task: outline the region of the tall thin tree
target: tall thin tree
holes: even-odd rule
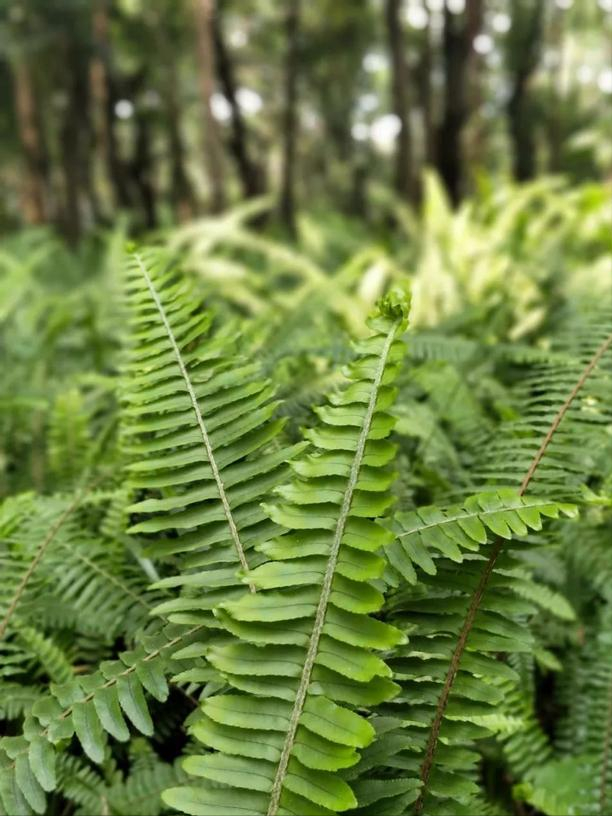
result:
[[[264,189],[264,178],[261,166],[253,159],[249,149],[249,139],[247,129],[237,97],[237,91],[233,61],[225,40],[221,18],[221,14],[217,13],[213,18],[213,29],[217,74],[224,94],[230,106],[231,112],[231,128],[228,146],[236,164],[242,187],[244,196],[248,198],[260,195]],[[220,3],[217,10],[220,11]]]
[[[199,79],[205,130],[205,159],[211,192],[211,207],[214,212],[220,212],[225,206],[225,196],[223,146],[218,123],[213,112],[212,101],[215,85],[215,71],[213,21],[216,12],[214,0],[193,0],[197,50],[199,66]]]
[[[544,5],[538,0],[513,0],[512,11],[512,24],[507,41],[507,61],[511,77],[511,91],[507,106],[507,111],[511,141],[513,146],[513,170],[515,178],[520,181],[532,178],[536,170],[536,152],[533,107],[529,92],[529,84],[538,64],[542,46]]]
[[[281,219],[289,232],[294,237],[296,233],[295,216],[295,194],[297,123],[297,103],[299,60],[299,30],[300,0],[288,0],[285,27],[287,46],[285,64],[284,108],[283,121],[283,150],[282,173],[280,204],[280,213]]]
[[[471,63],[474,53],[473,42],[482,25],[483,15],[483,0],[466,0],[465,11],[461,14],[453,13],[447,1],[444,12],[443,57],[444,67],[445,89],[444,112],[437,136],[437,167],[453,203],[457,203],[464,192],[464,159],[462,145],[463,131],[471,112],[470,105],[470,93]]]
[[[408,200],[412,200],[414,196],[414,185],[413,154],[410,121],[410,93],[408,67],[405,53],[404,34],[400,17],[401,0],[386,0],[385,9],[385,14],[391,62],[393,110],[399,121],[399,131],[397,136],[395,166],[395,187],[400,196]]]
[[[115,105],[119,97],[113,73],[113,66],[109,28],[109,15],[111,0],[95,0],[92,10],[92,28],[93,46],[90,65],[90,80],[92,103],[92,119],[94,124],[95,142],[98,153],[111,189],[109,197],[112,203],[111,210],[115,208],[126,209],[132,204],[126,163],[121,157],[114,124],[114,115]]]
[[[35,91],[31,69],[25,53],[16,54],[12,64],[15,110],[18,129],[24,160],[24,171],[22,193],[22,210],[25,223],[36,224],[44,223],[48,216],[47,191],[48,160],[36,102]]]

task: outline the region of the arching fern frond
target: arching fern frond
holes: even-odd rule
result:
[[[575,396],[568,405],[560,428],[555,427],[547,448],[545,461],[537,463],[537,471],[531,481],[531,489],[535,494],[552,496],[559,500],[579,500],[584,473],[603,472],[610,450],[610,438],[605,429],[612,424],[612,410],[609,399],[612,382],[612,356],[608,353],[612,343],[608,314],[588,324],[572,324],[570,336],[561,335],[553,349],[566,358],[559,361],[553,356],[551,362],[537,365],[518,384],[514,393],[515,403],[520,413],[519,417],[502,424],[485,448],[482,464],[474,469],[473,477],[480,485],[515,486],[524,478],[538,451],[538,445],[551,426],[559,407],[576,386],[580,384]],[[589,365],[585,381],[579,382]]]
[[[353,792],[337,773],[358,761],[358,751],[374,739],[374,728],[356,711],[393,696],[397,689],[390,679],[390,670],[371,649],[389,649],[403,639],[398,630],[369,616],[380,609],[383,598],[372,582],[380,576],[385,563],[378,552],[393,536],[377,522],[391,504],[388,490],[394,475],[386,469],[395,449],[386,439],[394,423],[388,411],[394,400],[393,384],[405,349],[399,336],[406,322],[407,304],[401,297],[390,295],[382,304],[380,313],[370,322],[371,336],[357,344],[358,358],[348,368],[349,385],[317,411],[322,425],[307,432],[315,451],[294,463],[295,480],[278,491],[285,502],[267,507],[270,517],[287,531],[257,548],[268,560],[245,577],[258,591],[221,604],[216,617],[234,639],[207,649],[207,657],[228,683],[232,692],[210,697],[202,703],[202,716],[193,729],[194,735],[214,752],[185,759],[185,770],[206,780],[202,785],[170,789],[164,796],[170,806],[194,814],[235,814],[246,810],[254,814],[315,814],[347,810],[357,803]]]
[[[436,794],[436,752],[446,747],[440,737],[443,727],[454,707],[454,702],[449,699],[461,671],[466,669],[466,659],[470,659],[470,651],[480,649],[490,650],[491,638],[479,638],[477,621],[487,612],[483,602],[490,604],[496,601],[487,590],[492,586],[498,589],[500,572],[503,584],[508,561],[511,565],[511,553],[500,535],[485,554],[485,562],[481,569],[477,570],[469,590],[469,603],[460,616],[460,627],[452,638],[448,663],[443,671],[444,681],[435,699],[435,706],[420,768],[420,776],[423,786],[415,807],[416,814],[420,814],[428,797]],[[582,391],[591,376],[612,345],[612,334],[608,334],[591,355],[574,385],[549,421],[548,427],[539,446],[533,455],[518,491],[521,496],[532,486],[542,463],[549,454],[561,424],[581,396]],[[520,627],[517,628],[513,640],[509,638],[504,650],[509,652],[522,650]]]
[[[188,285],[166,262],[163,255],[134,253],[128,268],[128,284],[132,321],[132,349],[126,371],[124,439],[126,451],[131,458],[130,479],[133,490],[147,490],[149,495],[127,509],[142,519],[130,529],[132,533],[153,534],[147,551],[154,558],[175,560],[180,574],[159,582],[158,587],[187,586],[184,595],[157,608],[158,614],[181,624],[213,623],[212,610],[218,602],[243,591],[235,570],[249,570],[247,555],[254,542],[270,534],[272,527],[259,505],[271,488],[282,480],[286,462],[297,449],[283,449],[275,442],[283,423],[273,417],[277,406],[270,383],[257,377],[257,365],[238,362],[232,353],[235,330],[226,326],[213,336],[209,335],[211,319],[189,295]]]
[[[361,765],[351,770],[370,792],[378,790],[388,814],[410,811],[408,805],[419,798],[421,768],[428,743],[428,731],[435,716],[453,652],[475,587],[493,545],[490,539],[502,535],[506,546],[490,578],[494,591],[484,598],[474,619],[468,647],[453,679],[453,693],[441,720],[435,764],[428,779],[427,813],[472,813],[478,793],[477,776],[478,757],[475,741],[519,726],[504,710],[505,685],[517,684],[516,671],[498,659],[498,653],[529,653],[534,647],[533,635],[527,624],[541,595],[519,557],[527,530],[540,530],[546,517],[557,518],[561,513],[574,514],[573,508],[544,499],[517,496],[516,491],[499,491],[470,497],[464,504],[446,509],[424,507],[398,516],[397,539],[387,549],[398,587],[387,597],[387,620],[407,634],[410,642],[398,647],[388,661],[402,692],[393,700],[378,707],[377,726],[381,736],[365,753]],[[562,614],[571,617],[571,608],[559,604]],[[397,792],[384,784],[393,779]],[[383,806],[369,799],[373,810]],[[360,813],[368,810],[359,800]]]
[[[88,423],[89,417],[85,409],[82,396],[78,389],[73,388],[56,397],[49,416],[49,427],[47,440],[50,471],[55,484],[62,487],[69,487],[75,484],[75,480],[81,476],[85,468],[90,443]]]

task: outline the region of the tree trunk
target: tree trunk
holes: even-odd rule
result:
[[[434,166],[436,159],[436,139],[433,116],[433,105],[432,74],[433,66],[430,18],[428,14],[427,28],[423,33],[423,44],[418,67],[418,83],[419,103],[422,111],[423,121],[424,153],[425,163],[429,166]]]
[[[168,32],[163,18],[158,18],[155,30],[156,40],[164,69],[160,85],[165,109],[165,122],[167,127],[168,151],[170,163],[171,183],[170,195],[176,218],[180,222],[184,222],[193,217],[195,208],[193,190],[186,169],[186,151],[181,127],[182,115],[180,96],[180,85],[177,70],[176,55],[172,40],[172,31]]]
[[[438,132],[437,145],[437,166],[452,202],[457,204],[464,191],[464,177],[462,141],[463,129],[470,115],[470,95],[469,90],[474,38],[481,27],[483,15],[482,0],[467,0],[465,15],[453,14],[446,4],[444,16],[443,54],[445,81],[445,102],[443,118]]]
[[[213,212],[219,212],[225,207],[225,198],[223,160],[223,147],[218,124],[212,112],[211,99],[214,92],[215,76],[213,24],[215,12],[215,0],[194,0],[194,16],[195,20],[200,87],[204,114],[205,138],[205,158],[211,192],[211,204]]]
[[[99,150],[107,169],[107,173],[112,185],[115,206],[127,210],[133,203],[129,191],[128,169],[125,162],[121,159],[114,126],[115,117],[114,112],[115,104],[119,97],[113,78],[111,53],[109,35],[108,10],[109,0],[98,0],[93,10],[92,22],[94,43],[94,53],[91,65],[91,79],[92,97],[96,110],[96,138]]]
[[[140,112],[135,116],[136,137],[133,157],[130,163],[130,169],[133,182],[140,198],[144,217],[144,224],[147,229],[154,229],[157,225],[156,194],[153,179],[153,167],[151,151],[150,123],[146,113]]]
[[[507,106],[510,128],[510,133],[513,146],[513,173],[516,181],[525,181],[534,177],[536,168],[535,158],[536,148],[526,84],[526,78],[517,79],[514,84],[512,94]]]
[[[409,79],[400,16],[401,0],[386,0],[385,10],[388,40],[391,58],[393,110],[400,122],[400,129],[397,137],[395,177],[395,187],[400,196],[409,201],[414,199],[414,181],[412,161],[412,145],[410,121],[410,102]]]
[[[48,164],[44,141],[37,110],[31,73],[25,59],[19,57],[13,66],[15,104],[18,129],[25,161],[25,169],[22,194],[22,209],[25,222],[32,225],[44,223],[48,217],[47,194]]]
[[[168,77],[166,97],[166,110],[168,129],[169,151],[171,167],[172,198],[177,218],[181,223],[193,217],[194,211],[194,197],[193,190],[186,171],[185,162],[186,151],[180,125],[181,119],[181,114],[178,96],[179,92],[175,64],[170,54],[166,66]]]
[[[287,48],[285,64],[284,110],[283,123],[283,152],[280,206],[280,218],[293,238],[296,234],[295,213],[295,176],[297,121],[297,90],[299,51],[299,22],[300,0],[288,0],[288,8],[285,25]]]
[[[220,15],[216,14],[213,19],[213,32],[217,71],[223,92],[231,108],[231,133],[229,141],[229,148],[236,163],[244,195],[247,198],[255,197],[264,192],[264,180],[261,167],[251,159],[248,149],[248,134],[236,96],[236,85],[232,61],[224,39]]]
[[[513,175],[519,182],[534,178],[536,171],[536,146],[532,107],[529,96],[529,82],[538,64],[542,40],[543,8],[539,0],[535,0],[532,8],[526,11],[529,15],[529,20],[518,20],[519,9],[514,7],[513,24],[519,26],[520,40],[514,44],[513,53],[515,67],[510,98],[507,107],[510,135],[513,146]]]
[[[92,180],[91,164],[93,142],[90,115],[89,54],[87,48],[80,42],[71,38],[66,38],[64,53],[66,72],[66,86],[68,101],[64,114],[61,132],[61,147],[64,182],[64,230],[70,242],[76,242],[82,233],[84,222],[94,223],[99,214],[96,192]]]

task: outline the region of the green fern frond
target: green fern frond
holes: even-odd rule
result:
[[[595,320],[586,325],[580,322],[571,326],[571,336],[561,335],[554,347],[567,359],[537,366],[518,384],[513,395],[520,416],[505,423],[491,438],[481,464],[473,470],[473,478],[481,485],[509,486],[519,483],[528,470],[537,452],[539,441],[547,431],[559,407],[579,381],[589,361],[595,361],[586,383],[563,417],[563,424],[548,445],[545,461],[539,465],[530,489],[538,495],[550,495],[559,500],[575,501],[580,499],[584,473],[603,474],[612,444],[607,429],[612,423],[609,395],[612,384],[612,355],[608,354],[612,341],[608,314],[599,321]]]
[[[17,816],[23,811],[15,810],[15,802],[26,800],[36,813],[45,813],[45,793],[55,790],[58,784],[56,769],[58,758],[57,748],[76,735],[86,756],[94,763],[101,764],[106,756],[108,735],[122,742],[131,738],[128,722],[143,735],[152,736],[154,729],[145,694],[163,702],[169,697],[167,678],[177,674],[178,667],[171,657],[178,647],[186,648],[197,639],[202,627],[197,626],[185,631],[184,627],[172,637],[172,628],[142,638],[142,642],[136,649],[121,653],[121,660],[103,661],[98,671],[84,676],[73,676],[68,682],[50,685],[51,693],[37,699],[28,713],[22,737],[0,737],[0,795],[9,814]]]
[[[60,683],[69,681],[73,675],[73,667],[65,654],[52,639],[44,636],[40,631],[28,626],[20,626],[17,630],[17,638],[36,659],[45,673],[49,676],[52,682]]]
[[[391,566],[406,582],[388,597],[388,620],[408,635],[409,644],[398,647],[388,661],[402,692],[379,710],[382,721],[391,724],[358,773],[383,782],[393,772],[396,779],[419,780],[429,732],[447,676],[447,670],[473,594],[492,546],[489,540],[500,535],[507,543],[489,579],[493,591],[482,599],[469,636],[468,647],[454,677],[453,692],[442,719],[435,762],[428,781],[427,813],[469,812],[479,791],[474,772],[479,761],[474,742],[514,726],[499,709],[506,695],[499,682],[515,684],[518,677],[511,667],[497,660],[497,653],[529,653],[534,647],[533,635],[525,623],[535,612],[533,603],[523,600],[525,584],[533,585],[519,559],[522,538],[529,530],[540,530],[545,518],[556,518],[562,513],[574,515],[574,507],[503,491],[470,497],[464,504],[444,510],[428,506],[399,516],[396,541],[386,548]]]
[[[286,462],[297,449],[282,449],[275,442],[283,423],[273,417],[277,406],[269,383],[257,378],[257,366],[238,362],[232,355],[233,328],[225,327],[213,337],[208,336],[211,320],[187,295],[186,283],[155,253],[133,255],[127,272],[132,318],[132,350],[126,373],[124,446],[133,463],[129,466],[132,488],[157,492],[131,505],[127,511],[142,518],[129,532],[154,535],[147,550],[154,559],[180,558],[180,574],[157,583],[164,588],[183,586],[190,588],[182,597],[159,606],[156,612],[172,621],[190,624],[213,621],[211,611],[218,601],[243,590],[235,575],[237,567],[248,570],[247,554],[255,541],[269,535],[272,527],[258,504],[283,477]],[[201,597],[206,587],[206,603]]]
[[[506,489],[470,497],[461,505],[454,505],[443,510],[435,506],[423,507],[396,516],[397,539],[385,550],[390,563],[401,577],[411,585],[417,582],[416,566],[428,574],[436,575],[435,557],[436,553],[458,563],[462,562],[465,552],[478,552],[480,546],[486,544],[492,534],[509,540],[516,535],[525,535],[530,530],[542,530],[543,518],[558,518],[560,509],[568,515],[574,514],[574,508],[569,505],[563,506],[546,499],[521,496],[514,490]]]
[[[323,813],[346,810],[357,805],[354,793],[336,772],[358,761],[358,750],[371,742],[375,735],[370,723],[354,710],[388,698],[397,692],[386,664],[370,650],[390,648],[403,639],[398,630],[369,616],[381,608],[383,597],[373,584],[385,565],[378,551],[392,536],[377,521],[390,506],[389,488],[393,475],[387,469],[395,448],[387,439],[394,421],[388,412],[395,395],[393,386],[405,349],[400,337],[407,317],[407,302],[393,294],[382,303],[380,313],[370,321],[372,335],[357,345],[358,358],[347,369],[350,384],[317,411],[322,424],[306,433],[315,451],[294,463],[295,481],[277,491],[285,502],[267,507],[271,518],[287,532],[256,548],[269,559],[244,576],[258,591],[220,604],[216,617],[234,639],[208,648],[206,656],[230,686],[231,693],[209,697],[202,703],[202,717],[193,728],[194,735],[214,752],[184,760],[187,772],[207,780],[201,785],[171,789],[163,797],[173,807],[191,814],[235,814],[246,808],[252,813]]]
[[[73,388],[56,397],[49,416],[49,426],[47,442],[50,471],[57,489],[74,485],[76,480],[83,474],[87,460],[90,445],[89,430],[89,416],[85,410],[83,398],[78,389]]]

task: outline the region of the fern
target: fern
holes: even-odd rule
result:
[[[370,582],[380,575],[384,563],[377,552],[390,536],[376,521],[390,505],[388,490],[392,476],[385,467],[393,455],[393,446],[385,440],[393,424],[387,411],[395,395],[392,387],[404,349],[398,337],[406,322],[407,304],[400,298],[389,297],[371,324],[372,335],[357,346],[359,355],[347,372],[351,385],[331,399],[331,404],[317,410],[323,425],[307,433],[316,450],[293,464],[296,480],[278,491],[285,503],[268,506],[269,516],[287,531],[257,548],[269,559],[244,576],[258,591],[220,605],[216,616],[233,638],[228,643],[210,647],[206,656],[232,688],[232,693],[209,697],[202,706],[203,716],[193,729],[196,738],[217,751],[185,760],[185,770],[209,781],[202,787],[173,788],[164,795],[170,806],[192,813],[234,813],[242,807],[256,813],[305,813],[348,809],[357,802],[349,786],[334,773],[358,761],[357,749],[365,747],[374,737],[373,729],[361,716],[340,704],[362,707],[393,695],[396,690],[385,662],[368,651],[373,648],[390,648],[402,638],[397,630],[368,616],[380,608],[383,598]]]
[[[248,570],[247,552],[255,539],[271,528],[257,504],[282,476],[284,464],[294,451],[271,446],[283,423],[272,418],[277,406],[270,384],[256,377],[256,365],[236,365],[228,353],[233,331],[226,326],[216,338],[203,340],[212,319],[197,309],[187,297],[184,285],[160,258],[135,254],[130,266],[129,278],[134,314],[132,359],[128,364],[129,388],[126,392],[125,452],[139,459],[130,466],[132,489],[157,489],[162,495],[134,503],[127,510],[148,517],[130,528],[132,533],[166,533],[167,539],[154,538],[148,552],[158,559],[182,554],[181,568],[189,573],[160,581],[159,587],[182,586],[209,587],[209,611],[215,606],[215,597],[227,597],[228,585],[241,586],[234,577],[235,565]],[[209,612],[203,619],[201,602],[186,595],[157,609],[171,620],[192,624],[212,619]]]
[[[415,807],[418,814],[422,810],[434,766],[434,755],[439,746],[440,733],[449,704],[449,695],[459,673],[462,658],[465,666],[465,649],[469,636],[471,649],[475,640],[473,630],[478,628],[476,622],[481,613],[480,609],[486,589],[491,582],[496,585],[496,568],[502,567],[502,587],[503,585],[504,563],[508,557],[507,549],[502,553],[503,531],[497,531],[501,535],[488,554],[483,570],[476,573],[475,580],[470,588],[471,598],[464,617],[456,636],[457,640],[451,656],[449,668],[445,673],[444,683],[436,702],[435,712],[425,747],[424,759],[420,769],[420,775],[424,786]],[[612,343],[612,335],[608,335],[597,349],[588,362],[574,387],[553,418],[549,429],[534,456],[524,477],[518,495],[523,495],[533,478],[552,441],[554,434],[582,388],[597,365]],[[515,631],[519,652],[521,639],[519,632]],[[466,794],[470,788],[464,786],[462,795]],[[436,795],[434,778],[432,794]],[[444,797],[444,788],[440,791]]]
[[[72,389],[66,393],[57,396],[49,418],[48,453],[50,470],[53,478],[59,486],[70,486],[82,473],[86,465],[90,442],[89,437],[88,416],[85,411],[81,394],[78,390]]]
[[[606,813],[612,795],[609,546],[612,499],[609,317],[581,288],[592,272],[551,277],[543,246],[578,257],[565,229],[581,222],[561,182],[487,194],[453,213],[428,181],[423,223],[399,213],[413,240],[372,247],[356,231],[337,236],[334,224],[302,219],[299,252],[242,226],[243,219],[267,203],[181,228],[162,249],[131,249],[125,270],[117,266],[117,235],[87,285],[73,287],[79,264],[51,240],[0,251],[0,285],[21,316],[0,307],[0,328],[8,362],[0,413],[0,529],[0,813],[10,816],[186,812],[196,814],[500,814],[527,807],[546,813]],[[415,331],[406,334],[407,299],[391,292],[364,329],[363,315],[403,268],[416,269]],[[601,240],[591,233],[587,266],[601,264]],[[345,329],[361,339],[350,348]]]

